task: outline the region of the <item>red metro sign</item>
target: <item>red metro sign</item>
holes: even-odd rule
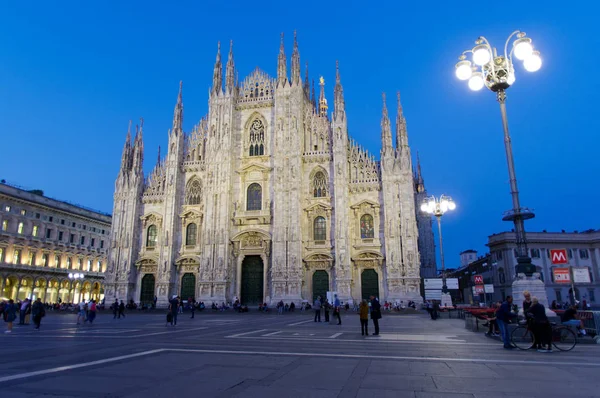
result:
[[[568,264],[567,254],[567,250],[565,249],[551,249],[550,251],[551,263],[554,264]]]

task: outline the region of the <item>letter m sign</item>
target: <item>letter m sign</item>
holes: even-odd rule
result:
[[[565,249],[551,249],[550,252],[551,260],[552,264],[566,264],[568,263],[567,256],[567,250]]]

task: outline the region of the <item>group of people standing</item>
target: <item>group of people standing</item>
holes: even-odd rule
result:
[[[358,312],[360,317],[361,333],[363,336],[368,335],[368,325],[369,313],[371,314],[371,318],[376,332],[372,335],[379,335],[379,319],[381,319],[381,305],[377,299],[373,296],[371,296],[369,302],[365,299],[361,301]],[[332,306],[327,299],[323,299],[319,296],[314,302],[313,308],[315,312],[314,322],[321,322],[321,309],[323,309],[325,317],[325,322],[330,322],[330,310],[333,310],[334,317],[337,318],[337,325],[342,325],[341,312],[342,307],[338,295],[334,295],[334,301]]]
[[[41,320],[45,315],[45,308],[39,297],[33,302],[27,298],[19,303],[15,303],[13,299],[10,299],[6,302],[0,303],[0,314],[7,325],[7,329],[4,333],[12,333],[13,328],[13,324],[17,317],[17,312],[19,315],[19,325],[28,325],[30,316],[33,319],[34,327],[38,331],[41,325]]]

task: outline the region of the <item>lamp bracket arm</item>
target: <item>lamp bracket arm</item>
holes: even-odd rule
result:
[[[517,30],[510,34],[505,43],[504,52],[505,57],[508,58],[508,54],[509,55],[507,51],[508,45],[512,37],[518,34],[523,33],[519,30]],[[510,55],[512,58],[512,53],[513,51],[511,50]]]

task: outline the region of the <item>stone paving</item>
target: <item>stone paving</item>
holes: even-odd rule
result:
[[[600,346],[590,345],[577,346],[572,352],[547,354],[504,350],[500,342],[466,330],[463,321],[454,319],[431,320],[425,315],[384,315],[381,324],[381,336],[361,337],[358,315],[351,312],[343,314],[343,326],[313,322],[311,313],[264,314],[260,313],[197,313],[195,319],[189,319],[189,314],[180,314],[177,327],[165,326],[164,312],[150,313],[129,313],[125,319],[115,320],[108,314],[100,314],[93,326],[75,326],[75,315],[49,314],[43,321],[42,330],[36,331],[30,326],[15,327],[13,334],[0,336],[4,360],[0,365],[0,393],[1,397],[222,397],[586,397],[599,396]]]

